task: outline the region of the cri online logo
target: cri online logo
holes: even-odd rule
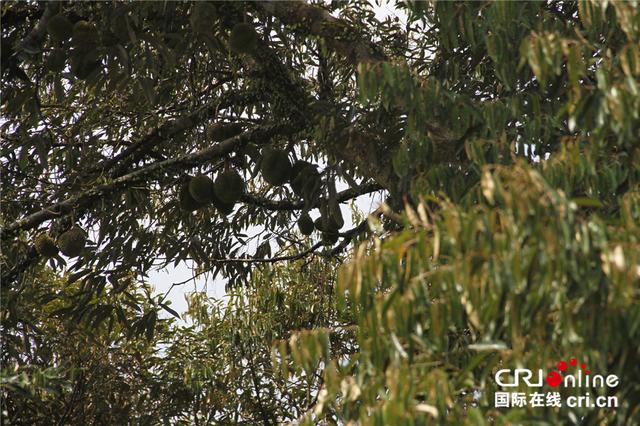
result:
[[[562,382],[563,378],[562,373],[566,371],[568,366],[566,361],[560,360],[556,365],[557,371],[553,371],[549,372],[545,380],[548,385],[552,387],[558,387]],[[587,368],[586,363],[581,363],[580,367],[586,376],[590,375],[590,372]],[[571,358],[569,362],[571,366],[576,366],[578,362],[576,358]]]
[[[497,372],[495,376],[496,383],[500,386],[505,387],[515,387],[519,386],[521,380],[530,387],[542,387],[545,383],[553,388],[563,385],[565,387],[616,387],[619,383],[619,378],[613,374],[606,376],[591,373],[584,362],[581,362],[576,374],[568,374],[568,366],[577,367],[579,361],[575,358],[571,358],[568,363],[562,359],[556,363],[556,370],[551,371],[545,376],[543,370],[538,370],[536,378],[532,370],[524,368],[518,368],[514,370],[508,369],[502,369]],[[505,382],[504,377],[514,376],[512,382]]]

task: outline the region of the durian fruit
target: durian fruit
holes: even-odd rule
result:
[[[307,200],[315,200],[319,197],[322,184],[320,174],[314,166],[310,168],[306,168],[300,172],[296,178],[291,181],[291,186],[295,194]]]
[[[239,157],[245,160],[249,160],[254,163],[259,163],[262,157],[261,153],[257,146],[253,143],[248,143],[236,151]]]
[[[86,51],[79,49],[74,49],[70,59],[71,71],[75,77],[81,80],[85,80],[96,70],[100,67],[99,56],[97,50]]]
[[[190,180],[189,185],[189,191],[194,200],[200,203],[208,203],[212,201],[214,197],[214,185],[212,180],[208,176],[201,174],[199,174]]]
[[[218,142],[223,141],[232,137],[236,136],[242,132],[243,128],[242,124],[238,123],[217,123],[207,128],[207,137],[213,141]]]
[[[253,26],[247,23],[238,23],[232,29],[229,41],[229,46],[230,50],[236,53],[250,53],[256,49],[258,41],[258,35]]]
[[[241,176],[235,170],[227,170],[218,176],[214,184],[215,194],[222,202],[227,204],[236,203],[243,195],[245,188],[245,183]]]
[[[46,28],[49,34],[56,40],[60,41],[64,41],[70,38],[72,34],[73,29],[73,25],[62,13],[58,13],[50,18],[47,23]]]
[[[338,202],[331,203],[331,201],[328,206],[325,207],[326,212],[326,216],[328,216],[331,223],[336,225],[337,229],[341,229],[344,225],[344,221],[340,207]]]
[[[328,232],[323,232],[322,235],[322,240],[325,245],[331,245],[335,244],[338,240],[339,239],[339,235],[337,231],[330,231]]]
[[[307,194],[313,195],[313,191],[316,187],[319,189],[321,182],[320,175],[315,165],[305,161],[297,161],[293,166],[291,171],[290,182],[292,189],[296,195],[303,197]]]
[[[75,226],[62,234],[58,238],[58,247],[63,254],[69,257],[75,257],[80,255],[85,246],[86,240],[86,236],[83,230],[79,226]]]
[[[59,72],[63,70],[65,66],[66,60],[66,54],[64,50],[60,48],[54,48],[51,52],[47,58],[46,63],[46,68],[51,71],[55,72]]]
[[[56,256],[58,253],[58,248],[55,243],[53,239],[48,235],[43,233],[37,236],[34,243],[36,249],[39,254],[45,257],[50,258]]]
[[[97,44],[99,40],[99,33],[95,25],[85,20],[82,20],[75,23],[73,27],[72,34],[72,40],[75,46],[84,48],[88,48],[93,46]]]
[[[187,182],[180,188],[179,197],[179,201],[181,209],[185,211],[191,212],[196,210],[204,206],[204,203],[197,202],[193,197],[189,189],[189,182]]]
[[[275,186],[280,186],[287,182],[290,177],[292,168],[288,155],[285,151],[269,148],[264,148],[261,169],[262,175],[266,182]]]
[[[315,228],[322,232],[336,232],[340,230],[344,225],[344,221],[341,215],[337,216],[335,213],[327,211],[327,209],[321,209],[321,216],[314,222]]]
[[[214,192],[214,196],[212,202],[213,206],[223,215],[226,216],[230,214],[233,210],[235,206],[235,202],[228,203],[224,202],[218,198],[215,194],[215,190]]]
[[[210,34],[213,32],[214,22],[217,17],[217,10],[213,4],[205,1],[200,1],[193,4],[193,8],[191,10],[189,19],[193,32],[197,34]]]
[[[302,197],[306,200],[316,200],[320,196],[322,181],[319,173],[314,174],[310,174],[305,180],[302,192]]]
[[[291,178],[292,180],[303,170],[308,167],[313,167],[313,164],[309,162],[302,160],[298,160],[293,164],[292,169]]]
[[[308,236],[309,235],[314,231],[314,223],[310,216],[309,217],[308,213],[303,213],[298,220],[297,224],[300,231],[302,235]]]
[[[336,224],[329,219],[330,218],[323,216],[321,216],[314,221],[314,225],[317,230],[321,232],[334,232],[338,230]]]

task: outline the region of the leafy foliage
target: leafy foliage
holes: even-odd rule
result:
[[[443,200],[437,202],[438,210],[430,211],[423,203],[405,216],[409,229],[386,241],[372,255],[362,250],[341,273],[339,291],[342,310],[356,313],[359,354],[347,368],[334,362],[327,372],[325,405],[334,408],[341,420],[358,419],[365,423],[409,422],[428,407],[427,414],[448,422],[482,424],[488,416],[501,425],[541,418],[557,424],[576,417],[592,425],[606,420],[627,423],[638,416],[638,348],[628,343],[638,339],[639,312],[637,308],[640,258],[638,252],[640,194],[634,193],[620,200],[620,216],[611,223],[597,215],[582,216],[579,205],[545,183],[544,174],[523,165],[487,172],[484,189],[486,199],[470,210]],[[592,370],[618,375],[622,382],[613,392],[620,397],[620,407],[613,412],[588,408],[575,409],[525,408],[502,412],[493,408],[493,391],[500,390],[492,378],[501,367],[521,365],[531,369],[553,370],[556,361],[569,355],[585,360]],[[475,390],[482,396],[472,399]],[[353,388],[345,393],[345,383]]]
[[[125,291],[109,295],[99,290],[88,300],[81,300],[82,284],[58,277],[49,269],[43,269],[18,291],[3,289],[3,336],[2,367],[3,417],[13,424],[90,423],[126,423],[133,419],[143,420],[163,411],[172,396],[152,371],[152,366],[156,366],[158,349],[155,344],[167,337],[168,320],[158,320],[156,312],[148,301],[150,289]],[[72,308],[78,304],[84,308],[79,313]],[[156,395],[165,395],[165,399],[159,399]]]
[[[89,422],[102,417],[112,422],[276,424],[291,421],[313,424],[458,424],[511,423],[634,424],[640,415],[640,349],[629,343],[639,340],[640,227],[640,13],[636,2],[400,2],[391,8],[405,19],[377,18],[371,3],[358,1],[314,5],[288,2],[3,3],[2,220],[3,381],[7,413],[17,422]],[[495,372],[501,368],[551,369],[554,361],[570,355],[587,361],[593,370],[619,375],[618,408],[494,408]],[[195,272],[225,279],[228,296],[224,303],[193,293],[185,323],[173,324],[159,313],[178,314],[148,288],[146,275],[156,268],[195,262]],[[343,204],[375,191],[388,197],[365,222],[353,213],[354,228],[343,230]],[[45,234],[56,241],[76,225],[89,237],[71,260],[43,244]],[[194,175],[203,186],[191,188]]]

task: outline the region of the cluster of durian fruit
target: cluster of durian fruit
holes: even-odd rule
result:
[[[263,150],[261,173],[266,182],[275,186],[279,186],[289,183],[294,193],[305,200],[307,206],[315,206],[320,200],[322,181],[321,176],[315,165],[303,160],[299,160],[292,164],[286,151],[268,147]],[[306,208],[297,221],[298,228],[302,235],[308,236],[316,230],[321,232],[323,241],[327,244],[333,244],[339,239],[339,231],[344,222],[338,205],[331,206],[327,204],[319,206],[321,216],[313,222]]]
[[[295,194],[306,201],[306,206],[297,222],[298,228],[301,234],[308,236],[316,230],[321,233],[323,241],[327,244],[333,244],[339,239],[339,231],[345,224],[337,202],[332,205],[321,198],[322,179],[320,173],[315,165],[302,159],[292,163],[286,150],[266,146],[262,151],[260,163],[260,172],[265,182],[273,186],[281,186],[288,183]],[[179,193],[179,202],[181,209],[191,212],[211,204],[222,214],[226,216],[232,212],[236,203],[241,199],[245,189],[245,183],[241,176],[235,171],[230,169],[218,175],[215,181],[202,173],[188,179],[181,187]],[[229,134],[229,124],[224,127],[215,126],[208,132],[208,136],[217,141],[237,135],[237,128]],[[318,207],[321,216],[314,221],[309,214],[309,207]]]
[[[117,7],[111,14],[108,25],[102,26],[100,30],[94,23],[84,20],[73,22],[62,12],[56,14],[48,19],[46,28],[56,47],[47,55],[45,67],[49,70],[55,72],[63,71],[67,63],[70,63],[72,75],[81,80],[85,80],[96,70],[100,67],[101,57],[100,49],[129,41],[131,28],[127,20],[127,7]],[[241,22],[235,24],[232,28],[227,42],[230,52],[241,54],[254,52],[258,45],[259,37],[254,27],[248,23]],[[190,15],[190,21],[193,31],[197,34],[213,34],[214,24],[218,16],[216,6],[209,2],[195,2]]]
[[[240,199],[244,193],[245,189],[245,182],[237,171],[230,169],[220,174],[215,181],[203,174],[199,174],[187,180],[182,187],[179,194],[179,199],[180,207],[186,211],[195,211],[207,205],[211,204],[224,215],[228,215],[232,212],[235,205]]]
[[[83,80],[87,78],[100,67],[100,54],[98,48],[101,41],[101,34],[95,25],[85,20],[80,20],[73,23],[62,13],[58,13],[49,19],[46,27],[49,34],[57,45],[50,53],[46,61],[46,68],[55,72],[62,71],[69,59],[72,74],[77,78]],[[117,26],[115,30],[120,32],[119,37],[127,37],[126,21]],[[70,45],[67,43],[71,40]]]
[[[74,226],[58,236],[57,241],[55,241],[52,237],[45,233],[38,235],[35,240],[34,244],[37,252],[41,255],[47,258],[51,258],[57,256],[60,251],[67,257],[78,257],[82,252],[86,243],[86,234],[84,230],[78,226]]]

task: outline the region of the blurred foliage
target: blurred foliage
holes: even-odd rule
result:
[[[351,318],[336,310],[334,292],[334,265],[322,261],[300,262],[264,269],[253,275],[252,284],[229,293],[224,301],[208,298],[205,293],[191,293],[181,324],[158,316],[149,295],[123,293],[123,298],[116,300],[105,293],[95,295],[89,306],[90,313],[83,319],[69,318],[64,312],[66,304],[73,301],[79,286],[44,269],[23,292],[32,298],[11,300],[12,294],[3,294],[3,299],[12,301],[2,319],[5,330],[0,388],[3,395],[2,417],[10,424],[261,424],[276,424],[297,419],[313,405],[322,379],[320,365],[294,375],[293,360],[281,363],[277,372],[273,369],[271,348],[285,343],[301,329],[324,330],[335,354],[345,356],[356,350]],[[123,329],[91,308],[110,308],[118,302],[117,308],[131,329]],[[144,324],[142,332],[135,332],[136,324]],[[281,371],[292,371],[285,379]],[[18,321],[16,312],[23,315]]]
[[[640,417],[640,99],[640,10],[637,2],[571,2],[402,2],[385,6],[403,17],[378,18],[369,2],[291,3],[87,2],[2,4],[2,226],[18,230],[3,242],[2,326],[5,335],[2,356],[3,411],[15,423],[256,424],[296,422],[306,424],[637,424]],[[595,372],[620,376],[620,385],[605,391],[619,399],[619,408],[494,408],[495,372],[502,368],[552,369],[556,361],[575,355]],[[336,185],[371,185],[390,197],[364,225],[340,234],[339,242],[327,245],[318,234],[302,239],[294,226],[299,215],[317,207],[338,205]],[[147,276],[153,269],[194,261],[197,273],[227,280],[227,298],[220,302],[194,292],[183,324],[162,318],[179,315],[150,289]],[[248,190],[229,216],[209,207],[188,213],[178,208],[178,192],[190,175],[200,172],[214,177],[229,167],[240,171]],[[287,150],[291,158],[319,164],[320,191],[300,198],[289,185],[272,187],[260,178],[260,149],[265,145]],[[47,267],[33,247],[34,238],[45,231],[55,237],[75,223],[89,232],[86,250],[75,260],[54,256]],[[39,20],[62,11],[69,20],[100,23],[97,40],[60,40],[37,32]],[[229,33],[237,22],[251,23],[258,33],[257,48],[228,50]],[[234,145],[210,139],[208,130],[224,122],[245,129]],[[231,150],[204,157],[198,153],[224,145]],[[49,211],[48,206],[72,197],[70,203]],[[337,253],[351,249],[347,264]],[[56,63],[62,48],[66,65]]]
[[[320,403],[314,416],[358,420],[364,424],[410,423],[421,417],[426,424],[437,419],[445,423],[498,424],[526,423],[538,418],[555,425],[583,419],[579,424],[635,424],[640,406],[640,352],[634,342],[639,338],[640,224],[640,192],[629,193],[619,201],[620,214],[608,219],[597,214],[582,215],[580,206],[560,191],[549,186],[542,174],[526,164],[485,170],[482,189],[485,198],[469,210],[445,200],[432,200],[431,209],[424,203],[406,213],[406,230],[380,244],[374,252],[359,250],[354,260],[342,269],[338,289],[340,309],[356,314],[359,353],[346,367],[317,350],[308,355],[311,360],[326,362],[324,406]],[[588,364],[592,372],[618,375],[622,383],[610,392],[619,397],[619,409],[561,409],[541,408],[493,410],[493,392],[498,390],[493,374],[502,367],[552,370],[558,360],[574,356]]]
[[[157,318],[151,302],[148,287],[112,295],[97,290],[88,301],[79,301],[80,283],[55,275],[50,268],[43,268],[19,291],[2,287],[3,310],[2,315],[3,336],[1,381],[2,399],[2,418],[8,424],[125,424],[135,419],[146,425],[144,418],[159,415],[172,397],[153,371],[157,364],[159,348],[155,345],[167,337],[169,321]],[[69,315],[70,307],[81,302],[85,310],[79,315]],[[160,400],[156,395],[167,395]],[[149,393],[155,388],[155,395]],[[111,311],[118,312],[113,317]]]

